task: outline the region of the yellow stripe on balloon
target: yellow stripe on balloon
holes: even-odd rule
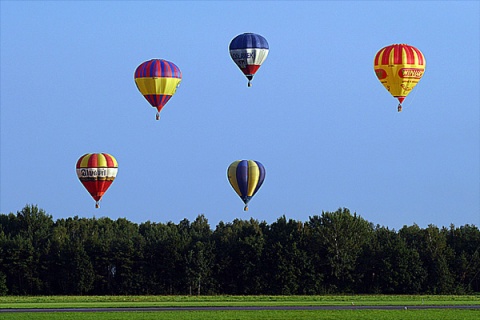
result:
[[[260,171],[256,163],[252,160],[248,160],[248,185],[247,196],[253,196],[254,193],[258,183],[260,174]]]
[[[178,86],[182,80],[178,78],[167,78],[163,77],[159,78],[147,77],[149,78],[136,78],[135,81],[140,92],[144,95],[174,95]]]
[[[88,162],[90,158],[92,155],[93,154],[88,154],[86,155],[82,158],[82,159],[80,163],[80,168],[87,168],[88,166]]]
[[[99,153],[98,155],[97,153],[97,167],[107,167],[107,162],[106,158],[103,154]]]
[[[242,196],[236,177],[236,172],[238,164],[240,161],[241,160],[237,160],[229,166],[228,171],[228,178],[232,186],[236,192],[240,197]]]
[[[111,155],[109,155],[112,160],[113,160],[114,166],[114,167],[118,168],[118,163],[116,159],[116,158]]]

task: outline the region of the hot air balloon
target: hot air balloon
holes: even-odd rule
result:
[[[182,79],[182,74],[179,68],[174,63],[160,59],[152,59],[139,65],[135,71],[134,78],[138,89],[149,103],[153,107],[157,109],[156,119],[159,120],[160,116],[160,112],[165,105],[175,93]]]
[[[262,185],[264,181],[266,173],[264,166],[260,162],[252,160],[236,160],[228,167],[227,174],[228,180],[233,188],[245,204],[244,211],[248,211],[248,203]]]
[[[397,98],[399,102],[398,109],[399,113],[402,109],[402,104],[405,98],[418,83],[422,77],[425,71],[426,63],[425,57],[420,50],[410,45],[404,44],[393,44],[383,48],[375,54],[374,65],[374,70],[378,79],[393,97]]]
[[[230,55],[233,60],[248,79],[248,87],[250,87],[253,77],[267,57],[269,50],[269,45],[265,38],[260,35],[252,33],[245,33],[235,37],[230,43],[229,47]]]
[[[80,181],[96,202],[96,208],[99,208],[99,203],[103,196],[114,180],[117,174],[118,168],[117,160],[111,155],[106,153],[88,153],[79,158],[76,165],[76,172]]]

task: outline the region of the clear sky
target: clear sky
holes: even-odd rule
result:
[[[274,222],[281,216],[305,222],[311,216],[345,207],[371,222],[397,229],[416,223],[419,227],[480,224],[480,1],[304,1],[218,1],[118,1],[1,1],[1,114],[0,213],[15,213],[28,204],[36,204],[55,219],[75,216],[125,218],[136,223],[192,220],[203,213],[214,229],[219,221],[230,222],[237,218]],[[373,72],[373,57],[383,46],[404,42],[420,49],[428,61],[424,77],[405,101],[402,113],[397,113],[397,102],[382,86]],[[139,64],[154,57],[173,61],[183,72],[182,84],[163,110],[161,120],[155,121],[155,111],[137,90],[132,74]],[[107,151],[120,163],[117,178],[104,196],[99,209],[77,178],[74,165],[82,154]],[[228,45],[235,36],[245,32],[255,32],[267,38],[271,51],[248,89],[247,80],[229,57]],[[228,183],[226,172],[229,163],[239,159],[259,160],[266,168],[266,180],[244,213],[242,202]]]

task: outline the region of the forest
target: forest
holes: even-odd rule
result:
[[[27,205],[18,213],[0,214],[0,295],[253,295],[371,294],[468,294],[480,292],[480,230],[474,225],[439,227],[432,225],[422,229],[416,224],[396,230],[374,224],[345,208],[312,216],[305,222],[280,217],[271,224],[253,219],[221,222],[213,229],[204,215],[198,215],[194,222],[184,219],[179,222],[158,223],[149,221],[138,224],[124,219],[70,217],[54,221],[52,217],[36,205]]]

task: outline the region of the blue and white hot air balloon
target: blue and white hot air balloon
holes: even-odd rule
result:
[[[253,33],[245,33],[235,37],[230,43],[229,47],[230,55],[233,60],[248,79],[248,85],[250,88],[253,77],[267,57],[269,52],[269,46],[267,40],[260,35]]]

